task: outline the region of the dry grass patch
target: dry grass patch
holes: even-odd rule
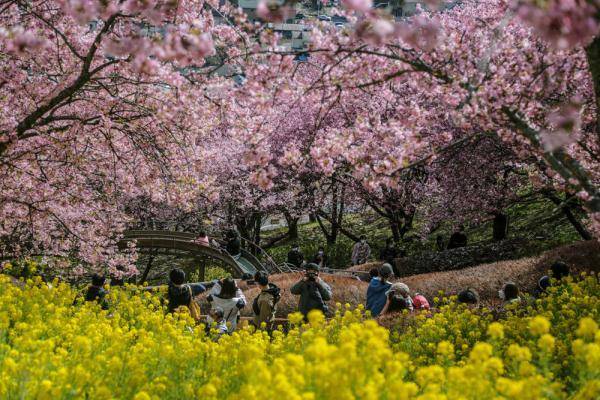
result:
[[[505,282],[513,281],[525,292],[531,292],[535,287],[539,278],[544,275],[553,261],[560,260],[567,262],[575,273],[583,271],[593,271],[600,272],[600,243],[596,241],[587,241],[561,247],[544,253],[539,256],[479,265],[464,269],[415,275],[399,279],[407,284],[413,293],[418,292],[423,294],[430,300],[442,291],[447,295],[454,295],[466,288],[472,287],[479,292],[482,303],[489,305],[498,304],[498,291]],[[350,277],[322,274],[322,278],[333,288],[333,300],[328,302],[331,312],[335,311],[336,303],[357,305],[366,303],[367,283],[359,281]],[[283,317],[297,310],[298,296],[291,295],[289,288],[303,277],[301,273],[273,274],[270,280],[282,289],[282,297],[278,306],[277,317]],[[259,292],[258,286],[248,286],[243,282],[241,286],[250,304]],[[371,268],[380,266],[381,262],[374,262],[352,267],[349,270],[360,271],[367,271]],[[242,315],[247,316],[253,315],[251,306],[244,308]]]

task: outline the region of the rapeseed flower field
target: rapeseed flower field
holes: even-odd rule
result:
[[[590,399],[600,399],[600,285],[596,276],[586,276],[552,287],[547,297],[499,312],[469,308],[455,303],[452,298],[438,299],[437,310],[431,314],[399,315],[397,324],[389,329],[366,317],[361,308],[344,307],[329,321],[320,314],[311,314],[307,325],[298,314],[291,314],[289,332],[275,331],[272,335],[247,327],[217,340],[194,323],[187,314],[166,315],[160,294],[141,291],[134,287],[111,290],[109,311],[94,303],[79,304],[76,290],[64,283],[44,283],[38,278],[28,279],[23,287],[13,284],[7,276],[0,275],[0,399],[7,399],[251,399],[309,400],[318,399]]]

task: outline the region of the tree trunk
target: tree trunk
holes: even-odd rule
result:
[[[148,276],[152,266],[153,261],[155,257],[154,253],[149,256],[148,262],[144,271],[138,283],[139,284],[143,284],[146,280]]]
[[[355,242],[358,242],[360,239],[360,237],[351,232],[340,225],[339,228],[339,232],[341,233],[350,239]],[[324,213],[319,214],[326,220],[330,222],[328,219],[328,216]]]
[[[331,230],[327,242],[330,246],[331,245],[335,244],[337,240],[338,230],[338,188],[336,183],[332,178],[332,191],[331,214],[330,218]]]
[[[328,245],[334,244],[335,242],[332,235],[331,234],[327,229],[322,221],[320,216],[317,214],[315,214],[315,217],[322,232],[325,238]],[[333,229],[333,223],[332,225],[332,231]],[[322,214],[326,215],[324,212]]]
[[[260,246],[261,238],[261,233],[262,217],[261,213],[255,213],[254,216],[254,228],[253,237],[250,239],[257,245],[255,246]],[[258,248],[254,246],[250,250],[253,255],[258,255]]]
[[[590,240],[594,237],[591,234],[581,222],[577,216],[573,212],[573,208],[569,205],[572,201],[563,202],[561,198],[555,193],[550,191],[547,191],[543,194],[556,205],[560,207],[563,212],[565,216],[569,221],[573,227],[584,240]]]
[[[390,229],[392,233],[393,240],[396,245],[399,245],[401,239],[399,225],[398,221],[397,221],[390,219],[389,221]]]
[[[596,104],[596,125],[595,123],[596,138],[599,145],[600,145],[600,37],[597,37],[585,48],[590,72],[592,77]]]
[[[493,241],[500,241],[506,239],[508,234],[509,220],[508,216],[502,213],[498,213],[494,215],[493,226]]]
[[[288,238],[292,241],[297,240],[299,236],[298,233],[298,225],[299,217],[294,217],[288,212],[284,212],[284,217],[285,217],[288,228]]]

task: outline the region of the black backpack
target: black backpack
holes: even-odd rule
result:
[[[281,289],[277,286],[271,283],[269,283],[269,288],[265,291],[272,295],[274,299],[274,306],[276,305],[281,298]],[[258,297],[260,296],[256,296],[253,302],[252,308],[255,315],[259,315],[260,311],[258,304]]]

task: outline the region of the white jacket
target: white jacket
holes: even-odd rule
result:
[[[217,297],[221,289],[219,283],[216,283],[210,291],[209,293],[213,299],[211,303],[211,309],[219,307],[223,310],[227,325],[229,329],[228,332],[231,333],[237,328],[237,318],[239,314],[239,310],[236,306],[241,299],[245,307],[248,304],[242,291],[238,288],[236,291],[235,297],[228,299]],[[213,322],[213,320],[209,315],[206,320],[209,324]]]

